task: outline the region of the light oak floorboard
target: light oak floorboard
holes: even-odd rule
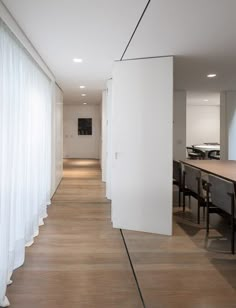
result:
[[[110,209],[110,203],[105,197],[104,185],[101,181],[101,175],[99,162],[95,160],[65,160],[64,169],[64,176],[49,208],[48,212],[49,216],[45,221],[45,225],[40,228],[40,233],[32,246],[26,249],[26,260],[24,265],[13,273],[13,283],[8,289],[7,294],[10,300],[12,308],[87,308],[100,307],[115,308],[126,307],[141,308],[142,305],[119,230],[112,228]]]
[[[203,220],[199,226],[196,222],[196,203],[192,200],[192,207],[183,215],[181,208],[174,206],[173,225],[173,237],[144,233],[140,233],[129,231],[124,231],[124,234],[135,271],[141,288],[145,303],[148,308],[236,308],[236,257],[231,255],[229,231],[229,226],[225,220],[216,215],[211,220],[211,225],[210,236],[206,240],[205,223]]]

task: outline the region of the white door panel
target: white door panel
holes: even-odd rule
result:
[[[166,234],[172,234],[172,123],[173,101],[173,57],[167,57],[117,62],[114,67],[113,78],[112,129],[113,168],[112,173],[112,219],[114,227],[135,230]]]

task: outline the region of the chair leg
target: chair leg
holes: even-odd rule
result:
[[[207,202],[207,214],[206,227],[206,231],[208,235],[209,233],[209,228],[210,220],[209,209],[209,205]]]
[[[234,224],[234,219],[232,216],[231,223],[231,250],[233,255],[235,252],[234,241],[235,243],[235,232],[234,228],[235,222]]]
[[[181,205],[181,189],[179,188],[178,200],[179,208]]]
[[[191,195],[189,195],[189,209],[191,209]]]
[[[203,204],[203,217],[205,221],[206,212],[205,208],[205,204]]]
[[[234,220],[235,213],[234,196],[235,195],[231,195],[231,251],[233,255],[235,252],[234,241],[235,243],[235,218]]]
[[[198,199],[198,206],[197,219],[197,223],[200,224],[200,202]]]
[[[186,198],[185,200],[186,196],[184,192],[183,193],[183,212],[185,212],[185,206]]]

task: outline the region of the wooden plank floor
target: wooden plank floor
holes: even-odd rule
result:
[[[49,209],[49,216],[45,221],[45,225],[41,227],[40,234],[35,240],[34,245],[27,249],[25,265],[14,272],[13,279],[14,283],[8,288],[8,295],[12,308],[91,308],[95,307],[108,308],[117,307],[138,308],[142,306],[125,248],[119,230],[113,229],[110,220],[110,203],[106,200],[98,162],[93,160],[65,160],[64,177],[53,199],[52,205]]]
[[[45,226],[41,227],[40,234],[36,239],[34,245],[27,249],[25,265],[13,273],[14,284],[7,289],[12,308],[85,308],[89,307],[108,308],[112,307],[123,308],[143,308],[119,230],[113,229],[110,220],[110,204],[106,199],[98,162],[93,160],[65,160],[64,177],[53,199],[53,203],[49,210],[49,216],[45,221]],[[210,239],[206,240],[204,224],[196,225],[196,208],[193,203],[192,208],[184,216],[178,207],[174,207],[174,228],[172,237],[137,232],[123,231],[128,248],[143,296],[147,308],[236,308],[236,257],[230,254],[229,227],[225,221],[217,217],[212,220],[212,228],[210,232]]]
[[[174,207],[174,228],[172,237],[143,233],[124,231],[124,235],[144,299],[147,308],[236,308],[236,257],[231,255],[229,235],[229,225],[221,218],[217,214],[212,220],[212,226],[209,239],[206,239],[205,223],[203,220],[199,226],[196,222],[196,211],[197,207],[193,199],[192,202],[192,208],[184,216],[181,208]]]

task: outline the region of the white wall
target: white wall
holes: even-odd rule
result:
[[[186,155],[186,91],[175,91],[174,94],[173,115],[173,158],[177,160],[185,159]]]
[[[121,228],[140,231],[172,235],[172,176],[173,110],[173,57],[168,57],[145,59],[116,62],[114,68],[112,90],[113,95],[112,110],[112,159],[113,163],[112,176],[112,220],[114,228]]]
[[[195,105],[191,105],[187,104],[187,112],[186,114],[187,118],[186,133],[187,131],[186,138],[186,145],[191,146],[195,144],[201,144],[207,142],[220,142],[220,106]]]
[[[52,108],[52,163],[51,167],[52,169],[51,190],[51,194],[52,196],[55,192],[62,178],[63,174],[63,94],[59,87],[55,85],[55,89]]]
[[[229,91],[227,92],[222,92],[220,97],[221,101],[221,159],[223,159],[236,160],[236,92],[234,91]]]
[[[107,80],[107,90],[106,88],[107,98],[106,102],[107,104],[107,146],[106,173],[106,196],[108,199],[112,199],[112,182],[111,184],[112,178],[112,154],[113,156],[112,147],[112,79]]]
[[[227,118],[226,101],[226,92],[221,92],[220,95],[220,159],[223,160],[227,160],[228,158],[228,127],[227,122],[228,122]]]
[[[107,170],[106,172],[107,162],[107,90],[105,89],[102,94],[102,111],[101,109],[102,117],[102,122],[101,141],[101,162],[102,180],[104,182],[106,182],[106,178]]]
[[[87,158],[100,159],[101,130],[101,110],[100,105],[84,105],[68,104],[64,104],[64,118],[63,122],[64,130],[64,158]],[[92,135],[78,135],[78,118],[92,118]]]
[[[55,184],[56,182],[56,187],[58,186],[63,175],[63,94],[61,90],[57,87],[56,96],[56,112],[55,110],[56,118],[56,139],[55,137],[56,143],[56,179]]]

